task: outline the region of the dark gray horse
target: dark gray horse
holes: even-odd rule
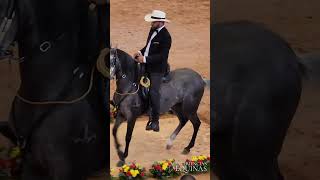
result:
[[[103,34],[108,31],[107,12],[109,4],[97,5],[96,9],[90,9],[88,0],[72,0],[66,1],[62,0],[48,1],[36,0],[32,1],[26,0],[18,0],[16,4],[17,32],[15,36],[19,45],[20,65],[19,63],[21,83],[17,95],[12,104],[9,123],[10,129],[3,124],[0,128],[6,136],[19,145],[23,150],[21,179],[26,180],[84,180],[94,172],[108,169],[108,147],[109,143],[108,133],[109,115],[106,103],[104,102],[105,86],[105,80],[95,69],[95,63],[101,49],[109,43],[108,35]]]
[[[263,25],[247,22],[232,22],[228,23],[218,23],[213,26],[213,53],[212,85],[213,91],[212,102],[214,102],[212,117],[213,121],[213,127],[211,131],[211,138],[213,142],[213,147],[214,171],[221,180],[283,180],[278,163],[278,158],[289,126],[298,106],[302,87],[302,79],[305,72],[305,68],[299,61],[299,59],[287,43],[280,37],[274,33],[268,30]]]
[[[120,159],[118,166],[122,165],[125,161],[125,159],[128,155],[129,145],[136,120],[136,118],[147,110],[147,103],[141,97],[140,79],[141,75],[137,67],[138,65],[132,57],[123,51],[118,49],[111,49],[110,56],[110,75],[112,79],[114,76],[117,80],[116,84],[117,88],[113,98],[114,103],[118,106],[118,112],[113,129],[113,134],[118,155]],[[205,83],[201,76],[196,72],[190,69],[178,69],[171,72],[170,73],[171,80],[167,83],[163,83],[160,90],[161,98],[160,105],[161,103],[160,111],[163,113],[169,111],[170,107],[175,112],[180,121],[178,126],[168,140],[167,149],[171,148],[174,140],[180,131],[185,125],[190,120],[194,128],[192,138],[188,146],[184,149],[183,153],[188,153],[193,146],[201,123],[198,117],[197,112],[200,102],[204,92]],[[117,131],[121,123],[127,119],[127,130],[125,152],[121,151],[119,142],[117,138]]]

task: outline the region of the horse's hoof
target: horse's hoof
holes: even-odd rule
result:
[[[117,164],[117,167],[122,167],[125,163],[125,161],[119,160]]]
[[[183,154],[185,155],[190,153],[190,149],[185,148],[182,153]]]
[[[171,149],[173,145],[169,145],[169,143],[166,147],[167,150],[170,150]]]

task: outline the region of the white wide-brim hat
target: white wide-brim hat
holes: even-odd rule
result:
[[[166,19],[166,13],[162,11],[158,10],[153,10],[151,14],[149,14],[145,15],[145,21],[150,22],[161,21],[166,22],[170,22],[170,20]]]

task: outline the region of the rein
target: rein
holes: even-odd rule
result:
[[[124,93],[120,93],[116,91],[114,92],[117,94],[123,96],[132,95],[137,94],[140,88],[140,87],[138,84],[137,90],[133,92],[129,93],[131,92]]]
[[[115,94],[120,96],[120,98],[116,103],[113,99],[110,104],[114,105],[113,106],[114,117],[117,117],[118,113],[118,110],[122,101],[130,95],[134,95],[138,93],[140,89],[140,84],[135,83],[131,83],[131,80],[130,82],[131,84],[136,87],[137,85],[137,89],[133,92],[131,92],[121,93],[116,90],[115,89]],[[120,68],[119,66],[121,73],[122,73],[121,62],[120,64],[119,59],[116,48],[115,51],[115,62],[112,62],[113,65],[116,66],[118,61]],[[124,80],[127,76],[124,74],[121,75],[122,80],[123,78]],[[120,79],[115,78],[117,82]],[[116,67],[113,68],[116,69]]]
[[[87,90],[84,94],[79,97],[72,100],[67,101],[63,100],[57,101],[32,101],[27,99],[23,97],[17,93],[16,97],[17,97],[24,102],[33,105],[42,105],[59,104],[73,104],[78,102],[82,100],[89,94],[92,89],[93,85],[93,80],[95,68],[95,66],[93,66],[91,71],[90,82],[89,86]],[[106,48],[101,51],[101,52],[98,59],[97,60],[96,66],[99,66],[100,68],[97,70],[100,72],[102,71],[98,70],[102,68],[101,65],[101,59],[104,59],[104,56],[102,56],[106,53],[107,54],[109,50],[109,48]],[[107,67],[105,67],[106,70],[104,71],[109,71]],[[104,75],[103,72],[102,74]]]
[[[42,105],[59,104],[73,104],[80,101],[86,97],[90,92],[92,88],[93,84],[93,77],[95,68],[94,65],[91,71],[90,83],[88,88],[86,92],[81,96],[72,100],[68,101],[62,101],[64,100],[58,101],[32,101],[27,99],[23,97],[17,93],[16,97],[17,97],[24,102],[33,105]]]

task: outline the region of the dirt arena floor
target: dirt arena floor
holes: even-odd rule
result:
[[[123,0],[111,1],[111,38],[112,46],[117,47],[131,54],[141,49],[145,44],[150,27],[150,23],[144,21],[144,16],[149,13],[154,9],[164,10],[167,14],[167,18],[172,22],[166,25],[172,37],[172,44],[169,57],[169,61],[172,70],[185,67],[191,68],[200,73],[203,78],[210,78],[210,16],[210,4],[209,0],[192,1],[193,0],[179,1],[174,1],[154,0],[144,1],[140,0],[133,3]],[[193,155],[210,155],[210,124],[209,126],[210,92],[206,90],[198,111],[200,120],[203,122],[200,127],[195,146],[191,151],[189,155],[181,155],[183,148],[187,146],[191,138],[193,131],[190,121],[181,131],[174,143],[172,149],[166,150],[166,142],[170,135],[178,124],[178,119],[174,116],[166,116],[160,118],[160,133],[144,131],[148,118],[147,116],[139,118],[134,130],[127,161],[136,161],[149,169],[151,164],[155,161],[173,158],[182,163]],[[111,141],[111,167],[115,167],[118,159],[113,142],[113,138],[110,133]],[[124,149],[126,126],[126,122],[119,130],[118,136]],[[209,179],[209,174],[205,175],[197,176],[197,179]],[[115,85],[113,81],[111,95],[113,95]]]
[[[266,24],[270,29],[276,32],[286,39],[298,54],[313,53],[320,52],[320,10],[319,12],[320,1],[316,0],[301,1],[295,0],[271,0],[267,1],[261,0],[244,0],[240,1],[234,0],[217,0],[216,9],[216,19],[218,22],[235,20],[248,20]],[[285,141],[280,158],[280,166],[286,180],[316,180],[320,179],[320,174],[319,170],[320,164],[320,95],[320,88],[315,85],[317,82],[307,82],[303,89],[303,94],[299,108],[292,123]]]

